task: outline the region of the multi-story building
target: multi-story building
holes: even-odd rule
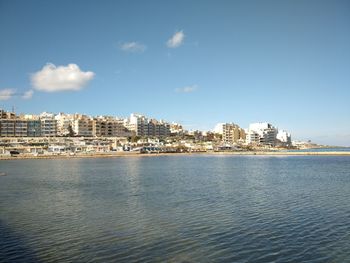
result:
[[[248,144],[250,143],[254,143],[264,145],[269,145],[274,146],[276,143],[276,138],[278,130],[272,124],[268,123],[263,123],[259,122],[261,123],[253,123],[249,125],[248,135],[246,140]]]
[[[142,115],[136,114],[131,114],[129,121],[126,125],[127,128],[135,132],[136,136],[139,136],[144,137],[142,136],[151,137],[166,137],[170,135],[170,124],[163,121],[158,121],[154,119],[149,119]]]
[[[246,143],[249,144],[260,144],[260,138],[259,134],[254,131],[250,130],[247,130],[246,135]]]
[[[224,123],[222,126],[222,139],[224,143],[228,144],[232,144],[237,143],[240,141],[244,141],[246,136],[245,133],[244,129],[240,128],[237,124],[231,123]]]
[[[129,121],[126,127],[132,131],[134,131],[136,136],[146,136],[146,135],[148,132],[148,120],[145,116],[133,113],[133,114],[130,115]]]
[[[80,116],[76,116],[75,120],[73,122],[73,127],[72,127],[75,134],[75,135],[80,136],[90,137],[93,136],[93,119],[88,116],[84,115],[78,115]]]
[[[124,120],[109,116],[100,116],[93,119],[93,132],[94,136],[101,137],[127,137],[132,135],[130,131],[124,126]]]
[[[279,142],[285,145],[291,145],[292,141],[291,138],[291,134],[284,130],[279,130],[276,137]]]
[[[52,137],[57,136],[57,121],[55,118],[54,114],[44,112],[40,115],[41,127],[41,136],[48,137]]]
[[[118,137],[129,137],[133,135],[133,133],[128,129],[127,128],[124,124],[124,120],[122,119],[117,118],[116,121],[116,131],[115,136]]]
[[[60,113],[56,115],[55,118],[57,121],[57,135],[61,136],[65,136],[70,134],[73,129],[73,124],[75,117],[74,115],[70,114],[69,114]]]
[[[30,119],[32,120],[27,120],[27,131],[28,137],[41,137],[41,121],[39,119],[35,120],[36,119]]]
[[[146,137],[166,137],[170,135],[170,124],[161,120],[149,119],[142,115],[132,114],[130,119],[121,119],[109,116],[102,116],[93,118],[87,115],[75,114],[74,115],[61,113],[55,114],[45,112],[39,115],[25,115],[17,116],[13,113],[10,113],[0,110],[0,136],[5,137],[40,137],[38,136],[48,137],[65,136],[73,134],[79,136],[90,137],[94,136],[99,137],[128,137],[135,135]],[[176,124],[176,128],[182,130],[181,125]]]
[[[0,125],[1,137],[14,137],[15,135],[15,126],[16,120],[14,119],[1,119],[0,121]]]
[[[16,114],[7,112],[0,110],[0,116],[1,114],[0,123],[0,137],[37,137],[41,136],[41,122],[37,117],[35,120],[33,116],[25,115],[17,116]]]
[[[22,115],[22,118],[26,120],[27,124],[27,136],[30,137],[41,137],[41,123],[40,118],[38,115],[28,114],[24,114],[26,115]]]
[[[15,122],[15,137],[27,137],[28,135],[28,130],[27,132],[28,125],[27,121],[23,119],[16,119]]]
[[[26,137],[28,136],[27,131],[27,122],[26,120],[17,118],[18,119],[1,119],[0,122],[0,131],[1,137]]]
[[[14,119],[16,118],[16,114],[12,112],[8,112],[2,109],[0,109],[0,119]]]
[[[148,123],[148,132],[146,136],[153,137],[166,137],[170,135],[170,124],[165,122],[162,120],[158,121],[154,119],[151,119]]]
[[[217,123],[213,131],[213,132],[221,135],[223,134],[223,130],[225,123]]]
[[[182,125],[177,123],[171,123],[170,126],[170,133],[175,135],[178,134],[183,134],[184,131]]]

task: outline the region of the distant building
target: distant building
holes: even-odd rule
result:
[[[16,114],[12,112],[8,112],[2,109],[0,109],[0,119],[14,119],[16,118]]]
[[[27,124],[26,120],[23,119],[18,117],[15,113],[9,112],[3,111],[5,110],[0,110],[0,136],[3,137],[27,137]]]
[[[291,145],[292,141],[291,138],[291,134],[284,130],[279,130],[276,137],[279,142],[286,145]]]
[[[77,115],[73,122],[72,128],[74,132],[74,134],[78,136],[91,137],[93,136],[93,120],[91,117],[84,115]]]
[[[27,128],[28,137],[41,137],[41,122],[38,118],[37,120],[33,119],[31,120],[27,120],[28,127]]]
[[[3,137],[26,137],[30,136],[28,133],[28,121],[24,119],[17,118],[15,119],[0,119],[0,136]]]
[[[68,114],[60,113],[56,115],[55,118],[57,121],[57,135],[60,136],[65,136],[70,135],[73,129],[73,125],[75,117],[75,115],[73,114]]]
[[[256,144],[265,145],[269,145],[274,146],[276,143],[276,138],[278,130],[271,124],[258,122],[260,123],[253,123],[249,125],[249,128],[246,141],[248,144],[252,144],[252,143]]]
[[[29,117],[25,115],[17,116],[16,114],[7,112],[0,110],[0,137],[37,137],[41,136],[41,123],[39,119],[34,120],[33,117]]]
[[[22,119],[16,119],[15,122],[15,137],[27,137],[28,135],[28,124],[26,120]]]
[[[159,121],[155,119],[151,119],[148,124],[148,135],[145,136],[154,137],[158,137],[156,138],[163,137],[168,137],[170,134],[170,124],[165,122],[162,120]]]
[[[153,119],[149,119],[146,117],[142,115],[136,114],[131,114],[131,115],[127,124],[126,125],[129,130],[134,131],[136,136],[147,137],[166,137],[170,135],[170,124],[165,122],[161,120],[160,121]]]
[[[15,132],[16,120],[14,119],[1,119],[0,124],[1,137],[15,137]]]
[[[170,133],[174,135],[181,134],[184,132],[182,125],[181,125],[177,123],[171,123],[170,126]]]
[[[221,135],[223,134],[224,126],[225,125],[227,124],[225,123],[220,123],[216,124],[216,125],[213,131],[213,132]]]
[[[41,135],[45,137],[52,137],[57,136],[57,121],[54,114],[43,112],[45,113],[40,114],[41,128]]]
[[[237,124],[231,123],[225,123],[223,124],[222,125],[222,139],[225,144],[234,144],[239,142],[240,141],[244,141],[246,136],[244,129],[240,128]]]
[[[129,119],[128,128],[133,131],[134,131],[136,136],[146,136],[146,135],[148,132],[148,120],[145,116],[138,114],[131,114]]]
[[[259,144],[260,142],[260,137],[258,133],[252,130],[247,129],[249,130],[246,133],[246,143],[249,144]]]
[[[131,131],[127,129],[124,125],[124,120],[109,116],[102,116],[94,118],[93,123],[93,132],[94,136],[101,137],[127,137],[132,135]]]

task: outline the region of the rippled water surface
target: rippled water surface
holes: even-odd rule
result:
[[[0,172],[6,172],[7,176],[0,176],[0,262],[7,262],[313,262],[350,262],[350,157],[304,156],[278,157],[253,156],[162,156],[155,157],[100,159],[42,160],[26,160],[0,161]]]

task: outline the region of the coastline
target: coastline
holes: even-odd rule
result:
[[[36,156],[28,154],[29,155],[7,156],[0,156],[0,160],[12,160],[35,159],[66,159],[89,158],[109,158],[132,157],[148,157],[171,156],[178,156],[201,155],[211,155],[215,156],[220,155],[226,156],[230,155],[239,156],[350,156],[350,152],[340,152],[335,151],[329,152],[323,152],[319,151],[309,152],[304,151],[296,152],[291,152],[277,151],[273,152],[265,151],[248,151],[246,152],[196,152],[174,153],[148,153],[128,152],[106,153],[81,154],[71,155],[40,155]]]

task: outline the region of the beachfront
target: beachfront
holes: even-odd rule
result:
[[[168,156],[174,156],[197,155],[234,155],[241,156],[239,155],[250,156],[350,156],[350,150],[348,151],[255,151],[219,152],[210,151],[208,152],[198,152],[168,153],[162,152],[164,153],[156,152],[151,153],[131,152],[118,152],[96,153],[89,153],[67,154],[43,154],[35,155],[31,154],[7,155],[0,155],[0,160],[32,159],[53,159],[88,158],[107,158],[130,157],[145,157]]]

